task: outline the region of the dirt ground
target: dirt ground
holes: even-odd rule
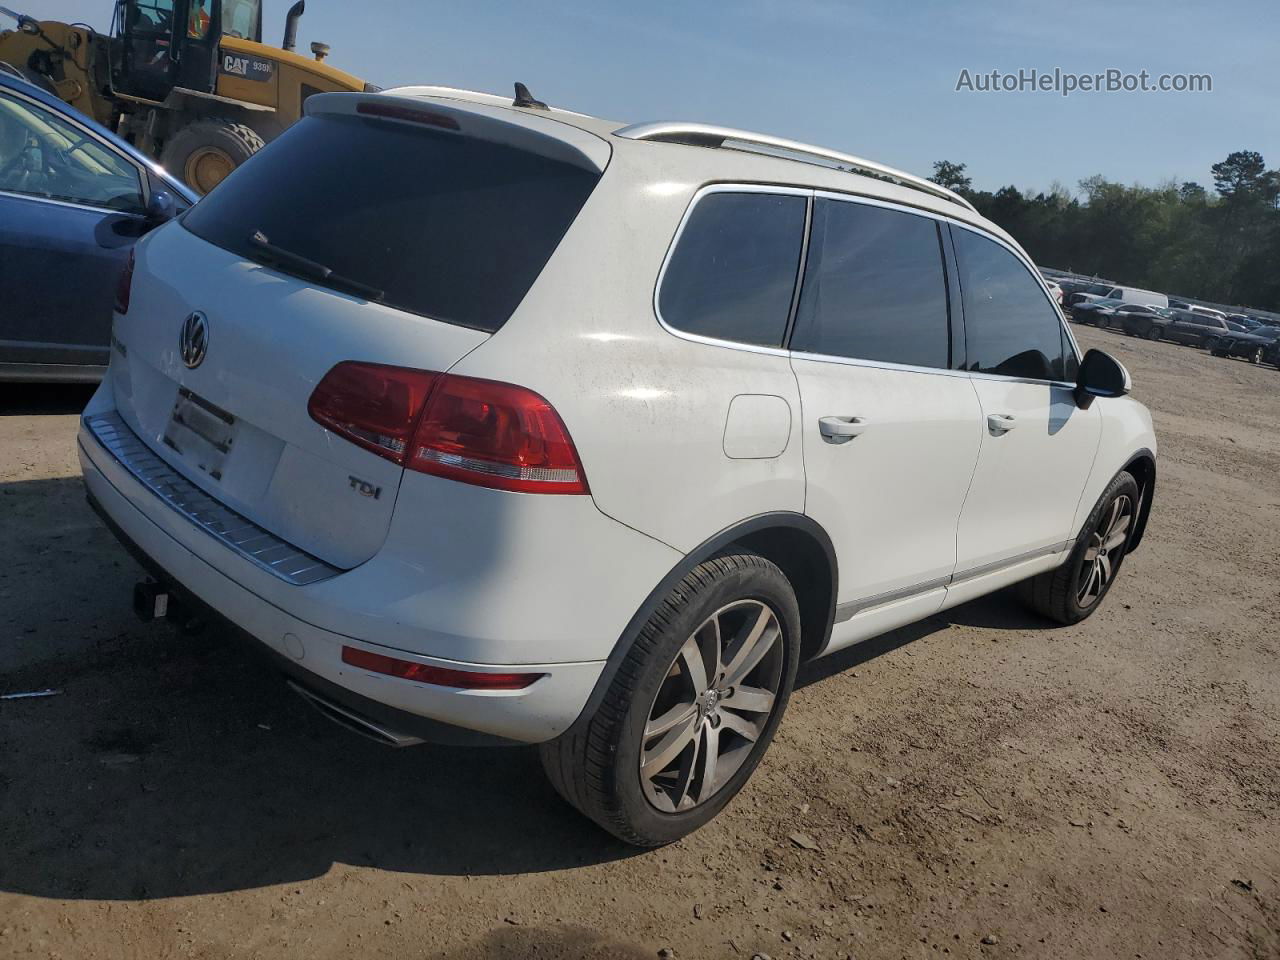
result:
[[[807,667],[776,742],[746,792],[711,826],[669,848],[641,853],[614,842],[557,800],[529,750],[384,749],[328,724],[263,671],[251,650],[214,630],[193,637],[133,620],[128,598],[139,571],[85,505],[72,439],[85,390],[6,388],[0,399],[0,693],[56,687],[61,696],[0,702],[0,957],[127,958],[653,958],[666,947],[678,958],[825,957],[1280,957],[1280,370],[1085,329],[1083,343],[1106,346],[1131,367],[1137,396],[1152,407],[1161,443],[1159,493],[1147,538],[1099,613],[1077,628],[1051,628],[1023,613],[1006,594],[979,601]],[[809,851],[788,838],[800,831],[818,846]]]

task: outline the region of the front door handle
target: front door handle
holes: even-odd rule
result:
[[[845,443],[861,434],[867,426],[865,419],[857,417],[844,417],[828,416],[819,419],[819,429],[824,440],[830,443],[837,444]]]
[[[1016,428],[1016,420],[1014,416],[1002,414],[990,414],[987,418],[987,422],[989,430],[993,436],[1000,436]]]

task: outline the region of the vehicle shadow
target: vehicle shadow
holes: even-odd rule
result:
[[[0,702],[0,889],[33,896],[67,899],[140,900],[247,889],[319,877],[339,863],[428,875],[503,875],[555,871],[644,854],[608,836],[565,804],[544,780],[535,749],[424,746],[395,751],[338,728],[289,692],[253,641],[214,626],[194,635],[122,616],[130,597],[118,586],[136,575],[128,561],[103,579],[112,589],[94,592],[73,587],[112,563],[110,534],[87,524],[75,543],[25,555],[0,586],[3,596],[28,595],[21,608],[0,599],[0,621],[33,640],[0,676],[0,693],[57,689],[58,695]],[[801,683],[813,683],[957,622],[1022,629],[1030,624],[998,599],[979,601],[807,666]],[[2,488],[32,502],[72,496],[66,480],[13,483]],[[531,933],[505,931],[495,953],[518,956]],[[594,942],[583,944],[582,956],[619,955]],[[62,508],[68,515],[85,508],[79,500]]]
[[[81,413],[97,388],[94,384],[36,383],[0,383],[0,416],[63,415]]]
[[[918,622],[863,641],[802,665],[797,678],[796,688],[803,688],[849,670],[955,625],[1014,631],[1053,629],[1056,624],[1027,610],[1016,597],[1012,589],[1006,589],[968,602]]]

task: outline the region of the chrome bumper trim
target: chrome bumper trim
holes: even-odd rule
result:
[[[84,417],[85,425],[103,447],[137,480],[188,521],[238,555],[290,584],[305,585],[328,579],[344,571],[288,543],[227,507],[180,474],[146,446],[116,412]]]

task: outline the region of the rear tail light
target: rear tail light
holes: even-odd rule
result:
[[[527,388],[501,382],[349,361],[331,368],[313,393],[307,407],[313,419],[352,442],[409,469],[500,490],[529,493],[584,494],[589,491],[576,449],[560,416],[544,398]]]
[[[521,492],[579,494],[588,490],[575,447],[559,415],[543,397],[523,387],[493,381],[445,375],[433,391],[417,431],[408,468],[498,489]]]
[[[313,392],[308,403],[308,411],[314,420],[359,446],[402,465],[427,396],[439,374],[384,365],[343,361],[331,369]]]
[[[428,684],[462,689],[483,690],[517,690],[526,688],[546,674],[536,672],[512,672],[490,673],[449,669],[395,658],[348,646],[342,646],[342,660],[346,664],[378,673]]]
[[[114,307],[115,312],[119,314],[127,314],[130,302],[131,286],[135,262],[134,252],[131,248],[126,262],[118,277],[115,294]]]

